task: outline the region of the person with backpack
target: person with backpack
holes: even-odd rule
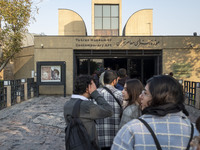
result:
[[[185,108],[184,103],[184,97],[182,85],[178,81],[172,77],[167,75],[160,75],[152,77],[148,80],[146,85],[144,89],[140,95],[140,102],[142,110],[142,116],[138,119],[134,119],[123,126],[119,131],[115,137],[112,146],[112,150],[144,150],[142,149],[149,150],[185,150],[185,149],[189,150],[191,139],[198,134],[196,127],[191,123],[187,116],[189,115]]]
[[[102,119],[98,119],[97,122],[97,127],[99,144],[101,148],[101,150],[108,150],[110,149],[114,138],[119,129],[120,120],[122,112],[122,101],[123,97],[122,95],[122,91],[118,90],[114,87],[117,83],[118,79],[118,77],[116,72],[112,70],[106,70],[104,74],[104,86],[100,88],[97,89],[98,91],[105,99],[111,106],[113,111],[113,115],[109,117]]]
[[[91,76],[87,75],[81,75],[76,79],[75,84],[75,86],[74,91],[69,101],[66,102],[64,106],[64,116],[66,123],[67,126],[65,132],[66,130],[66,144],[66,149],[82,150],[87,149],[89,150],[94,149],[98,149],[98,139],[96,129],[96,124],[95,120],[104,118],[112,116],[113,113],[112,108],[106,101],[98,92],[96,89],[96,86]],[[84,142],[89,140],[89,144],[92,143],[94,148],[84,148]],[[82,124],[81,131],[77,129],[72,129],[70,132],[70,128],[73,128],[75,126],[78,128]],[[88,134],[89,135],[82,136],[81,133],[85,133],[84,129],[82,128],[85,128]],[[76,138],[79,138],[81,143],[78,143]],[[78,117],[78,122],[77,120]],[[72,133],[70,134],[67,133]],[[79,136],[81,135],[82,137]],[[78,127],[77,126],[78,123]]]

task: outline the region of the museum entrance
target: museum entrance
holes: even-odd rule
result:
[[[117,54],[114,54],[114,52],[112,52],[112,56],[105,55],[101,54],[97,56],[96,56],[93,51],[93,56],[89,55],[91,56],[80,54],[76,54],[75,56],[76,60],[74,68],[74,74],[77,75],[83,74],[87,74],[91,75],[102,68],[106,69],[105,70],[109,68],[113,70],[117,71],[121,68],[125,68],[127,71],[128,76],[131,78],[136,78],[140,80],[145,84],[146,80],[154,75],[156,75],[161,74],[162,70],[161,51],[155,51],[157,52],[149,51],[148,51],[145,56],[144,51],[142,55],[140,54],[130,54],[130,50],[128,55],[120,55],[119,57],[119,50]]]

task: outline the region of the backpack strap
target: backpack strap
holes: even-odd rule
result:
[[[138,118],[147,128],[151,134],[153,138],[157,148],[157,150],[162,150],[162,147],[161,149],[160,143],[159,143],[157,138],[151,127],[150,127],[146,121],[140,118]]]
[[[104,86],[103,88],[111,94],[119,105],[122,110],[122,106],[119,100],[120,99],[117,99],[110,89]]]
[[[140,118],[138,118],[147,128],[152,135],[153,138],[155,142],[156,146],[158,150],[162,150],[157,138],[151,127],[150,127],[146,121]],[[194,131],[194,127],[192,123],[191,124],[191,134],[188,145],[187,144],[187,149],[185,150],[189,150],[191,141],[193,137]]]
[[[73,106],[72,116],[76,118],[78,118],[80,114],[80,103],[83,101],[79,99],[75,102],[74,108]]]
[[[190,148],[190,144],[192,140],[194,132],[194,127],[192,123],[191,124],[191,134],[189,142],[187,146],[187,149],[185,150],[189,150]]]

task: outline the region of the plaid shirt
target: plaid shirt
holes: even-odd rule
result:
[[[191,125],[189,119],[181,112],[177,112],[179,113],[173,113],[165,115],[167,116],[161,117],[150,115],[144,115],[139,118],[141,118],[145,120],[150,126],[154,132],[163,150],[185,150],[188,144],[191,133]],[[138,119],[134,119],[122,127],[117,134],[113,142],[112,149],[113,150],[154,150],[157,148],[156,147],[155,143],[151,134],[145,126]],[[194,125],[194,136],[199,135]]]
[[[119,105],[110,93],[108,93],[105,89],[101,88],[98,89],[98,91],[105,99],[111,106],[113,109],[113,115],[110,117],[109,117],[102,119],[96,120],[97,124],[96,129],[97,127],[98,136],[99,146],[102,147],[111,147],[113,140],[119,129],[120,119],[120,107]],[[110,89],[115,96],[117,98],[122,102],[122,92],[113,87],[114,86],[109,85],[105,85],[106,87]]]

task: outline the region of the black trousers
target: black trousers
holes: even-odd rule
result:
[[[105,147],[101,148],[101,150],[110,150],[112,148],[110,147]]]

